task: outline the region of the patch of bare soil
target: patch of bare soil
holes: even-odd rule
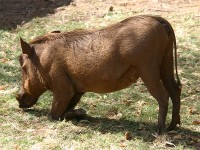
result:
[[[86,20],[90,19],[94,17],[101,17],[105,15],[109,11],[127,13],[133,13],[152,14],[167,15],[170,13],[181,15],[192,13],[194,13],[196,18],[200,20],[200,0],[75,0],[68,6],[59,8],[56,10],[57,14],[62,15],[62,14],[70,16],[73,16],[73,19],[80,20]],[[67,20],[71,17],[66,17]]]
[[[109,11],[127,13],[132,12],[134,13],[151,14],[168,15],[169,13],[173,13],[181,15],[192,13],[196,14],[195,15],[195,19],[200,19],[200,0],[0,0],[0,28],[14,29],[17,25],[21,25],[29,21],[35,17],[41,17],[45,16],[49,14],[56,14],[49,17],[56,17],[56,15],[63,15],[63,18],[72,21],[77,20],[88,21],[95,17],[101,17],[105,15]]]

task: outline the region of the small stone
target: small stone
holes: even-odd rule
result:
[[[115,9],[113,8],[115,7],[111,6],[110,5],[109,12],[111,12]]]

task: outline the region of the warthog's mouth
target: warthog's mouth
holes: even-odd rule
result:
[[[37,101],[37,98],[34,98],[29,95],[28,95],[25,93],[19,93],[21,94],[16,94],[16,98],[19,103],[19,107],[22,108],[29,108],[33,106]]]

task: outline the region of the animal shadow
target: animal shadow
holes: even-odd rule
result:
[[[158,134],[157,136],[156,123],[146,122],[137,121],[124,119],[124,118],[118,120],[102,117],[94,117],[87,115],[85,116],[77,117],[71,120],[70,120],[74,125],[79,126],[86,127],[90,127],[90,129],[100,132],[103,134],[109,133],[113,134],[118,133],[124,133],[128,132],[131,133],[131,139],[137,138],[138,139],[142,139],[145,143],[150,143],[159,138]],[[184,149],[185,148],[199,149],[199,146],[200,132],[196,132],[186,128],[181,127],[177,127],[175,131],[163,133],[167,136],[167,139],[171,141],[174,145],[184,145]],[[37,117],[47,116],[47,117],[51,116],[48,109],[28,109],[24,111],[26,112],[36,116]],[[50,121],[52,121],[51,118]]]
[[[24,112],[35,116],[37,117],[41,117],[45,116],[49,117],[50,115],[49,109],[34,109],[30,108],[32,109],[24,109]]]
[[[96,130],[102,133],[102,134],[109,133],[114,134],[119,132],[124,133],[128,132],[131,133],[131,138],[133,139],[135,138],[142,139],[144,142],[151,143],[155,140],[156,140],[163,137],[158,137],[156,123],[147,122],[143,122],[131,120],[123,119],[123,118],[118,120],[100,117],[95,117],[87,116],[82,120],[72,120],[73,124],[74,124],[78,126],[86,126],[92,128],[90,129]],[[168,140],[173,143],[171,144],[178,145],[184,145],[184,148],[188,148],[197,149],[199,150],[200,147],[199,142],[200,136],[200,132],[196,132],[186,128],[181,127],[177,127],[175,131],[167,132],[162,135],[166,135],[166,140]]]

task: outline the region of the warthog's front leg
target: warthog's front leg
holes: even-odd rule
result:
[[[62,120],[64,119],[64,115],[69,104],[72,97],[73,97],[72,93],[70,93],[66,95],[66,93],[64,94],[60,93],[59,95],[54,94],[54,98],[53,100],[51,113],[52,119],[58,120]]]
[[[52,118],[53,119],[58,120],[62,120],[64,119],[64,115],[75,93],[72,85],[71,84],[70,80],[66,80],[65,78],[60,78],[62,77],[58,78],[57,79],[52,85],[53,99],[51,114]]]

